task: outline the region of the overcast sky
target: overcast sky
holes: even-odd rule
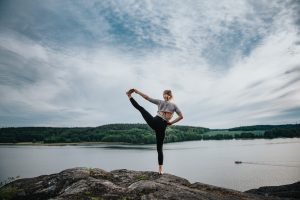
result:
[[[229,0],[185,1],[138,0],[102,1],[67,1],[55,0],[27,1],[0,0],[0,126],[53,126],[68,127],[97,126],[113,123],[145,123],[141,115],[131,104],[125,92],[133,87],[154,98],[163,99],[163,90],[171,89],[174,96],[173,101],[181,110],[185,118],[176,124],[215,128],[227,128],[246,125],[300,123],[300,1],[264,1],[260,0],[244,1]],[[133,94],[134,98],[155,117],[157,110],[157,106],[145,100],[137,94]]]

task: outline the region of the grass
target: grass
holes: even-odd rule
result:
[[[0,199],[6,200],[13,199],[16,195],[18,192],[22,192],[23,190],[16,187],[10,186],[4,188],[0,188]]]
[[[149,176],[144,174],[140,174],[140,175],[135,176],[135,179],[140,180],[149,180]]]
[[[91,200],[103,200],[103,198],[99,197],[90,197]]]

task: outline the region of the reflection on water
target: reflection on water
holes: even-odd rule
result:
[[[83,148],[101,148],[114,149],[118,150],[122,149],[131,150],[151,150],[156,149],[156,146],[138,146],[129,145],[131,146],[121,145],[113,145],[109,146],[80,146]],[[181,147],[183,148],[177,147],[165,147],[164,150],[179,150],[194,149],[205,148],[203,147]]]
[[[151,147],[133,146],[124,146],[126,145],[114,146],[113,145],[111,146],[95,147],[85,147],[88,148],[101,148],[116,149],[118,150],[123,149],[127,149],[138,150],[136,149],[141,150],[153,150],[153,148]]]
[[[243,161],[242,163],[244,164],[248,164],[261,165],[277,166],[290,167],[295,167],[300,169],[300,165],[293,165],[281,164],[277,164],[273,163],[273,164],[269,162],[270,163],[264,162],[265,163],[261,162],[247,162]],[[300,161],[295,161],[299,163],[300,163]],[[285,162],[287,162],[286,160]]]
[[[267,185],[277,185],[293,183],[300,180],[300,138],[280,138],[271,140],[265,139],[243,140],[218,140],[194,141],[171,143],[166,143],[163,145],[164,153],[164,161],[165,173],[169,173],[186,178],[191,182],[195,181],[238,190],[242,191]],[[1,181],[7,180],[7,177],[15,177],[19,175],[23,178],[36,176],[44,174],[56,173],[67,168],[80,166],[91,167],[98,167],[108,171],[112,170],[125,168],[134,170],[157,171],[157,153],[155,144],[146,145],[110,144],[99,143],[97,144],[71,144],[63,146],[0,145],[0,175]],[[235,164],[235,161],[242,161],[242,164]]]

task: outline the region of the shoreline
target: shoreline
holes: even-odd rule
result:
[[[111,144],[130,145],[150,145],[148,144],[135,144],[123,142],[70,142],[50,143],[34,142],[36,143],[30,142],[26,142],[8,143],[1,143],[0,141],[0,146],[9,145],[23,145],[42,146],[60,146],[73,145],[77,145],[96,144]],[[265,139],[269,140],[278,139],[288,139],[299,138],[297,137],[293,137],[289,138],[283,137],[280,137],[276,138],[248,138],[230,139],[231,140],[256,140]],[[183,142],[196,141],[213,141],[211,140],[183,140],[185,141],[170,142],[173,143]],[[221,140],[212,140],[215,141],[225,141],[225,139]],[[165,144],[167,144],[166,142]]]
[[[132,143],[118,142],[78,142],[62,143],[46,143],[34,142],[36,143],[30,142],[19,142],[17,143],[0,143],[0,145],[28,145],[45,146],[59,146],[72,145],[89,144],[130,144]]]

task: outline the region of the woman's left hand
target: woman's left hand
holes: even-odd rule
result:
[[[172,123],[168,121],[167,124],[168,125],[172,125]]]

